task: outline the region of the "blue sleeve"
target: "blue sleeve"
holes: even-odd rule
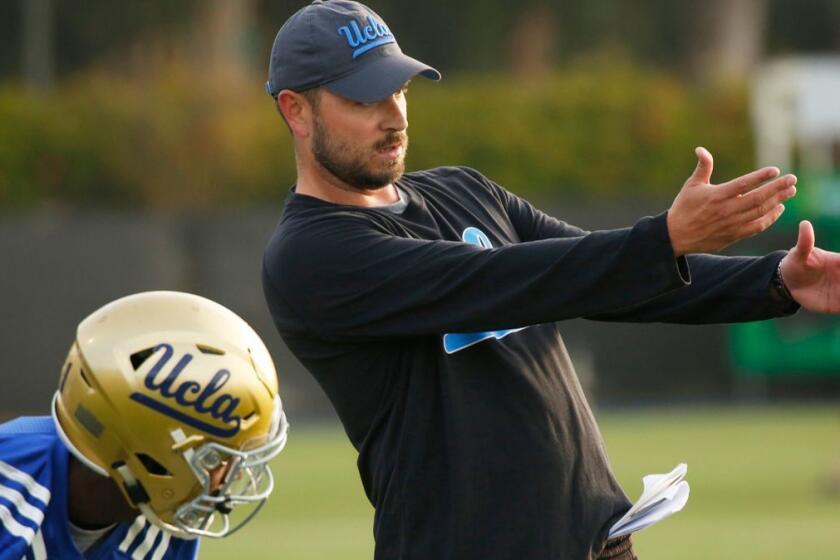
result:
[[[23,557],[32,544],[43,522],[45,513],[51,498],[50,484],[52,473],[49,450],[54,440],[48,433],[41,433],[37,430],[29,430],[28,419],[19,419],[0,426],[0,560],[11,559],[17,560]]]

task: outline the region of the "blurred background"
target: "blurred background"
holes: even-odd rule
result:
[[[0,417],[44,413],[78,321],[100,305],[124,294],[151,289],[188,290],[216,300],[244,316],[264,337],[278,364],[283,397],[293,426],[289,448],[277,461],[284,485],[253,533],[205,546],[207,559],[238,551],[244,559],[272,552],[291,558],[371,558],[373,521],[355,471],[354,455],[319,387],[284,348],[262,302],[260,259],[294,178],[294,160],[287,131],[263,89],[271,43],[278,28],[303,2],[251,0],[160,0],[132,1],[4,0],[0,5],[0,357],[4,389],[0,395]],[[581,1],[425,0],[368,1],[383,16],[406,52],[443,71],[442,83],[413,82],[409,97],[409,169],[468,164],[562,219],[588,229],[629,226],[640,216],[663,212],[695,165],[694,146],[703,145],[715,155],[715,180],[722,181],[769,163],[800,174],[799,195],[773,230],[733,247],[733,254],[759,254],[793,245],[798,219],[813,219],[820,246],[840,251],[840,2],[835,0]],[[639,496],[641,476],[687,460],[694,493],[685,512],[637,539],[643,559],[688,557],[796,558],[834,554],[830,537],[839,528],[840,454],[840,322],[802,313],[792,319],[732,327],[594,324],[572,320],[561,325],[580,375],[601,419],[617,475],[632,498]]]

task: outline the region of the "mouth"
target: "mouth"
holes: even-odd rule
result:
[[[382,148],[377,149],[377,154],[387,160],[391,160],[399,158],[403,154],[404,150],[404,145],[400,142],[398,142]]]

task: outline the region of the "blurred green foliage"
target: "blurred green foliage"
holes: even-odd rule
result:
[[[192,79],[191,74],[178,66],[153,73],[153,81],[127,81],[118,76],[90,71],[56,88],[55,93],[39,96],[11,86],[0,89],[0,207],[20,207],[42,202],[100,206],[141,206],[151,208],[179,208],[210,207],[266,199],[276,194],[278,179],[290,184],[295,172],[289,139],[269,100],[254,83],[253,92],[222,91]]]
[[[644,68],[617,52],[605,52],[582,59],[543,78],[527,81],[502,73],[448,78],[437,85],[417,78],[409,95],[410,134],[409,170],[458,163],[472,166],[524,196],[593,196],[644,193],[670,199],[694,167],[693,146],[704,145],[716,156],[716,178],[726,178],[750,170],[753,152],[745,89],[737,86],[707,90],[696,89],[663,71]],[[290,136],[256,78],[242,83],[214,83],[197,79],[187,65],[171,64],[137,79],[91,69],[57,85],[54,92],[37,96],[9,84],[0,90],[0,207],[26,207],[46,202],[91,206],[137,206],[169,209],[244,205],[279,199],[296,176]]]
[[[618,53],[607,52],[582,59],[546,79],[530,83],[503,76],[461,79],[438,85],[416,79],[409,99],[412,145],[410,152],[410,166],[419,168],[447,164],[470,164],[517,193],[527,196],[575,195],[584,196],[643,194],[671,199],[694,166],[694,146],[705,145],[716,157],[716,177],[727,177],[747,171],[752,164],[753,148],[745,88],[735,86],[706,91],[694,89],[670,74],[640,67]]]

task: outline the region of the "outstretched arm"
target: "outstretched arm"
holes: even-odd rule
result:
[[[653,299],[640,305],[589,317],[596,320],[700,324],[754,321],[792,314],[799,308],[797,304],[771,290],[771,279],[782,257],[782,251],[761,258],[749,257],[725,257],[701,253],[715,252],[741,239],[762,232],[775,222],[784,210],[783,202],[795,195],[796,176],[790,175],[779,177],[779,169],[772,167],[760,169],[722,184],[711,184],[713,161],[711,155],[703,148],[697,148],[698,165],[674,201],[668,213],[668,228],[674,255],[687,255],[692,279],[691,285]]]
[[[765,167],[720,184],[712,184],[713,158],[705,148],[697,148],[695,152],[698,159],[696,168],[680,190],[668,211],[667,224],[674,255],[678,257],[694,253],[714,253],[737,241],[757,234],[769,228],[780,216],[784,209],[783,203],[796,194],[796,177],[792,175],[779,176],[779,168]],[[516,229],[522,241],[581,236],[589,233],[551,217],[474,171],[468,170],[479,180],[490,186],[502,200],[509,218]]]
[[[687,257],[692,279],[691,284],[638,305],[612,312],[587,317],[594,320],[628,322],[659,322],[689,324],[709,324],[743,322],[762,320],[794,314],[800,306],[773,287],[772,279],[785,252],[777,251],[762,257],[733,257],[703,254],[691,255]]]
[[[778,252],[762,258],[748,257],[721,257],[701,253],[717,251],[743,238],[754,235],[770,227],[784,211],[783,202],[796,194],[796,177],[792,175],[779,176],[779,170],[774,167],[762,168],[720,184],[712,184],[713,158],[705,148],[696,148],[697,166],[676,197],[667,215],[668,233],[675,256],[687,256],[692,279],[690,285],[637,305],[588,317],[593,319],[615,321],[656,321],[686,323],[718,323],[761,320],[793,313],[799,306],[771,289],[771,279],[784,253]],[[587,234],[540,212],[526,202],[497,187],[505,197],[508,213],[524,241]]]
[[[840,313],[840,254],[816,247],[813,227],[809,221],[802,221],[799,225],[798,242],[781,261],[780,268],[782,279],[795,301],[808,310],[821,313]]]

